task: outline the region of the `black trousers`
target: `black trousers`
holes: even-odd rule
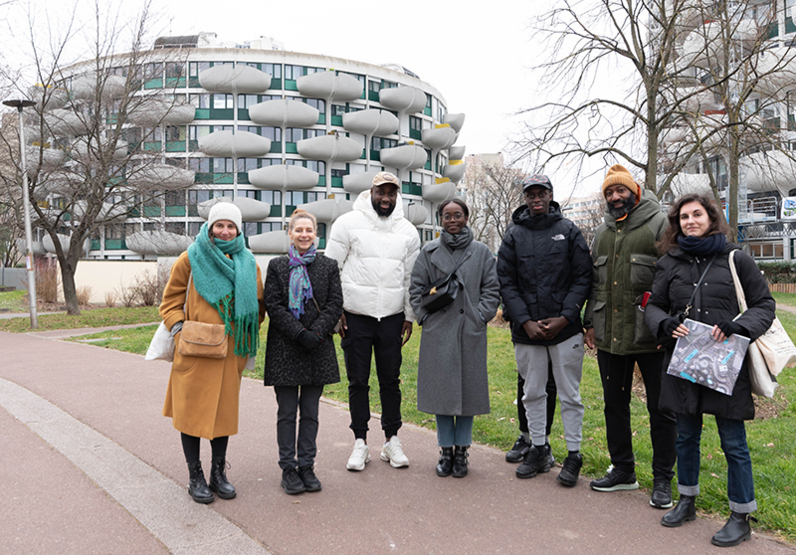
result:
[[[547,399],[546,402],[546,436],[550,435],[555,413],[557,396],[557,390],[552,370],[552,361],[548,368],[548,380],[546,386]],[[522,399],[524,392],[524,380],[518,371],[518,380],[517,403],[519,428],[522,433],[529,433],[527,418],[527,414]]]
[[[381,403],[381,426],[387,439],[396,434],[402,425],[400,409],[401,404],[400,371],[402,361],[401,346],[401,332],[404,320],[404,314],[400,313],[378,320],[374,318],[350,313],[345,310],[345,315],[348,328],[340,344],[343,349],[349,387],[349,404],[351,419],[351,428],[356,438],[366,439],[370,417],[369,394],[369,383],[372,353],[374,355]]]
[[[607,442],[612,464],[616,467],[628,471],[634,470],[635,464],[632,441],[630,402],[634,366],[637,362],[645,385],[650,423],[650,430],[653,452],[652,470],[654,478],[672,479],[674,475],[673,469],[676,459],[676,450],[675,446],[677,434],[675,413],[659,410],[664,352],[632,355],[617,355],[598,350],[597,355],[604,393],[606,432]]]
[[[314,462],[317,451],[316,441],[319,424],[318,416],[319,412],[319,401],[323,391],[323,385],[304,385],[300,386],[274,386],[278,406],[277,417],[277,439],[279,450],[279,465],[282,470],[293,468],[305,468],[314,466]],[[297,414],[299,415],[298,438],[296,434],[296,426]]]

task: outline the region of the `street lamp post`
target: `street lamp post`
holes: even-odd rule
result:
[[[26,243],[26,265],[28,280],[28,291],[30,311],[31,328],[35,330],[38,326],[37,319],[37,307],[35,273],[32,246],[32,235],[30,215],[30,206],[26,160],[26,146],[24,135],[23,108],[33,106],[34,102],[28,99],[14,99],[3,101],[4,105],[17,108],[19,116],[19,127],[20,161],[22,177],[23,206]]]

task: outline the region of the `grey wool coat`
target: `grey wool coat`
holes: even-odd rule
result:
[[[422,329],[418,368],[417,388],[418,410],[432,414],[470,416],[490,413],[487,367],[487,322],[493,318],[499,304],[499,283],[496,270],[496,259],[485,244],[475,241],[463,250],[464,261],[457,271],[457,276],[464,287],[451,305],[430,315],[421,307],[421,294],[425,286],[448,275],[456,267],[452,251],[438,239],[424,246],[413,268],[410,290],[410,302]]]
[[[319,253],[307,269],[315,300],[320,308],[320,313],[311,299],[305,303],[304,312],[298,320],[288,309],[289,268],[287,255],[270,260],[265,281],[265,305],[269,318],[265,358],[264,381],[266,386],[324,385],[339,382],[340,378],[334,342],[330,333],[342,314],[343,296],[337,263]],[[321,345],[309,352],[298,342],[297,337],[305,329],[319,333],[323,338]]]

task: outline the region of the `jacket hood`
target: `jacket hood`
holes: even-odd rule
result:
[[[627,217],[624,221],[628,231],[644,225],[648,221],[656,214],[661,212],[661,206],[655,194],[647,190],[642,190],[642,195],[637,205],[628,213]],[[606,208],[604,215],[605,224],[612,229],[616,229],[616,219]]]
[[[559,204],[554,201],[550,201],[548,213],[536,216],[530,214],[530,208],[526,205],[522,205],[515,210],[512,215],[512,221],[515,225],[519,225],[531,229],[541,229],[549,227],[555,222],[563,218]]]
[[[371,197],[371,190],[367,189],[359,194],[354,202],[353,209],[360,211],[372,218],[378,219],[380,218],[373,207]],[[404,218],[404,213],[401,193],[398,193],[395,208],[391,215],[383,218],[383,220],[398,221]]]

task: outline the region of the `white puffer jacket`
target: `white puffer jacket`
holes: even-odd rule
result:
[[[340,268],[345,310],[355,314],[368,316],[379,319],[404,312],[406,321],[414,321],[414,315],[409,302],[409,288],[412,270],[420,249],[418,230],[404,216],[402,198],[398,195],[393,213],[387,217],[379,217],[372,205],[370,189],[359,194],[352,211],[343,215],[333,223],[324,255],[336,260]]]

